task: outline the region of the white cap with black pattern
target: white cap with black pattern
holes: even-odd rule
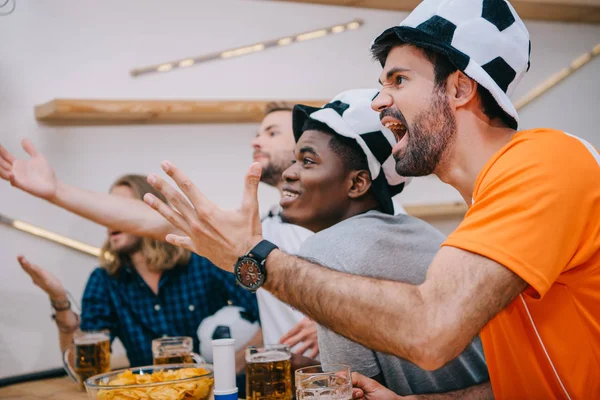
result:
[[[403,42],[418,47],[431,49],[444,55],[460,70],[483,87],[487,89],[504,112],[509,126],[516,130],[518,126],[518,114],[509,97],[518,83],[529,69],[531,45],[529,33],[523,22],[507,0],[424,0],[397,26],[387,29],[373,41],[373,46],[393,33]]]
[[[303,105],[295,105],[293,112],[293,131],[297,142],[303,133],[302,129],[307,118],[318,121],[326,125],[339,135],[355,140],[366,155],[374,193],[384,212],[394,215],[394,209],[392,197],[401,192],[409,180],[397,174],[395,168],[395,161],[392,154],[392,149],[396,142],[395,138],[392,132],[381,124],[379,114],[371,108],[371,103],[378,93],[378,89],[358,89],[345,91],[320,108]]]

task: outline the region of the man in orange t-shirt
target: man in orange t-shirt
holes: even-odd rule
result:
[[[518,115],[508,96],[529,67],[530,34],[510,4],[504,0],[423,0],[400,25],[389,29],[373,41],[372,54],[382,63],[381,90],[371,104],[398,142],[393,148],[397,173],[406,176],[423,176],[433,173],[458,190],[470,207],[462,224],[446,241],[429,267],[425,282],[419,285],[361,277],[332,270],[283,252],[262,239],[256,194],[261,166],[253,165],[247,175],[242,208],[232,211],[222,210],[203,196],[181,171],[166,161],[162,168],[179,186],[187,199],[155,174],[148,181],[170,199],[179,213],[149,194],[144,200],[176,227],[166,240],[205,256],[221,268],[233,272],[241,284],[253,290],[261,286],[326,327],[371,349],[405,358],[426,369],[436,370],[458,355],[480,330],[495,398],[503,399],[577,399],[600,398],[600,155],[589,143],[560,131],[545,129],[518,132]],[[338,176],[348,188],[349,196],[364,185],[359,175]],[[308,174],[326,169],[316,154],[301,164]],[[389,399],[389,393],[370,384],[362,387],[369,399]],[[303,192],[292,193],[286,202],[303,201]],[[334,109],[341,114],[349,106],[341,101]],[[465,398],[478,398],[485,393],[469,393]],[[398,238],[390,237],[388,245],[392,247]],[[379,255],[372,254],[375,265]]]

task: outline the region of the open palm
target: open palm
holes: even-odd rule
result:
[[[38,152],[29,140],[25,139],[22,142],[23,149],[32,157],[26,160],[16,159],[14,155],[7,151],[4,147],[0,146],[0,178],[10,181],[12,185],[40,198],[49,199],[56,195],[57,186],[57,182],[54,171],[44,156]]]
[[[65,297],[66,292],[61,282],[51,273],[28,261],[23,255],[18,256],[18,260],[24,270],[31,278],[34,284],[38,286],[48,294],[48,296],[55,299]]]

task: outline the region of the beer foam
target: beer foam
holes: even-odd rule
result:
[[[74,343],[78,345],[94,344],[109,340],[110,339],[106,334],[100,333],[96,333],[98,334],[89,334],[82,337],[77,337],[74,339]]]
[[[270,350],[264,352],[253,354],[248,357],[247,362],[254,363],[261,363],[283,361],[288,360],[292,357],[289,353],[275,350]]]

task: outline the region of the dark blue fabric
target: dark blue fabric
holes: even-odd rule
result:
[[[110,329],[112,339],[118,337],[125,347],[131,366],[151,365],[153,361],[151,349],[151,341],[162,336],[191,336],[194,340],[194,351],[198,352],[199,346],[197,331],[200,322],[231,302],[235,305],[246,309],[253,322],[258,320],[258,307],[255,295],[237,286],[233,275],[218,268],[205,258],[192,254],[189,263],[164,272],[159,282],[159,290],[156,296],[132,267],[126,265],[118,276],[110,276],[105,269],[98,268],[93,271],[87,283],[82,300],[81,330]]]

